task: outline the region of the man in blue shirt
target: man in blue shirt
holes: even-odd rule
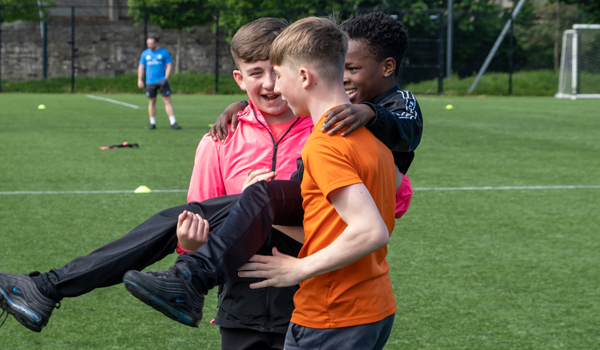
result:
[[[149,129],[156,129],[156,96],[159,89],[165,104],[166,113],[169,117],[172,130],[178,130],[180,128],[176,121],[173,108],[170,97],[171,91],[168,79],[172,68],[170,52],[158,46],[159,36],[150,36],[147,40],[148,49],[143,52],[140,59],[138,70],[138,88],[144,89],[144,83],[142,79],[145,73],[146,79],[146,95],[149,99],[149,105],[148,109],[150,120],[150,124]]]

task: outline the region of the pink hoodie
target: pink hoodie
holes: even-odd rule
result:
[[[274,143],[268,126],[261,112],[250,101],[248,107],[239,113],[239,123],[235,132],[229,134],[224,144],[214,141],[210,135],[206,134],[200,143],[196,151],[195,162],[187,197],[188,202],[199,202],[215,197],[240,193],[249,169],[256,170],[264,168],[272,169],[274,149]],[[312,118],[299,117],[279,143],[276,151],[275,168],[278,180],[289,180],[292,174],[296,169],[296,159],[300,157],[300,153],[313,128]]]

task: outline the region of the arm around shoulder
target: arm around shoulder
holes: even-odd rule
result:
[[[420,142],[423,129],[423,122],[421,110],[414,96],[409,91],[404,91],[394,96],[381,105],[370,103],[365,103],[375,110],[376,116],[372,123],[365,126],[392,151],[405,152],[414,151]]]

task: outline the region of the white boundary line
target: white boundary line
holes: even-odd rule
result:
[[[117,190],[113,191],[22,191],[4,192],[0,192],[0,195],[32,195],[55,194],[131,194],[136,193],[132,190],[128,191],[122,191]],[[150,192],[157,193],[176,193],[189,192],[186,190],[153,190]]]
[[[600,185],[565,185],[561,186],[513,186],[491,187],[446,187],[414,188],[413,191],[473,191],[496,190],[542,190],[565,189],[600,189]],[[136,193],[133,191],[115,190],[113,191],[10,191],[0,192],[0,195],[32,195],[55,194],[127,194]],[[175,189],[176,190],[152,190],[152,193],[183,193],[188,191]]]
[[[558,189],[600,189],[600,185],[584,185],[580,186],[574,185],[564,185],[562,186],[512,186],[490,187],[442,187],[420,188],[413,188],[413,190],[418,191],[465,191],[498,190],[535,190]]]
[[[89,94],[85,95],[89,98],[100,100],[117,104],[125,106],[136,109],[137,109],[141,108],[139,106],[123,102],[111,99],[93,95]]]

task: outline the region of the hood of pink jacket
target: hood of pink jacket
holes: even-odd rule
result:
[[[261,112],[250,101],[248,107],[239,113],[239,123],[234,133],[230,133],[224,143],[214,141],[209,134],[205,135],[198,146],[196,153],[194,168],[188,192],[188,202],[197,202],[223,195],[240,194],[248,171],[272,167],[274,145],[266,122]],[[299,117],[297,121],[279,142],[276,154],[276,179],[287,180],[296,169],[296,161],[313,128],[312,118],[304,117]]]

